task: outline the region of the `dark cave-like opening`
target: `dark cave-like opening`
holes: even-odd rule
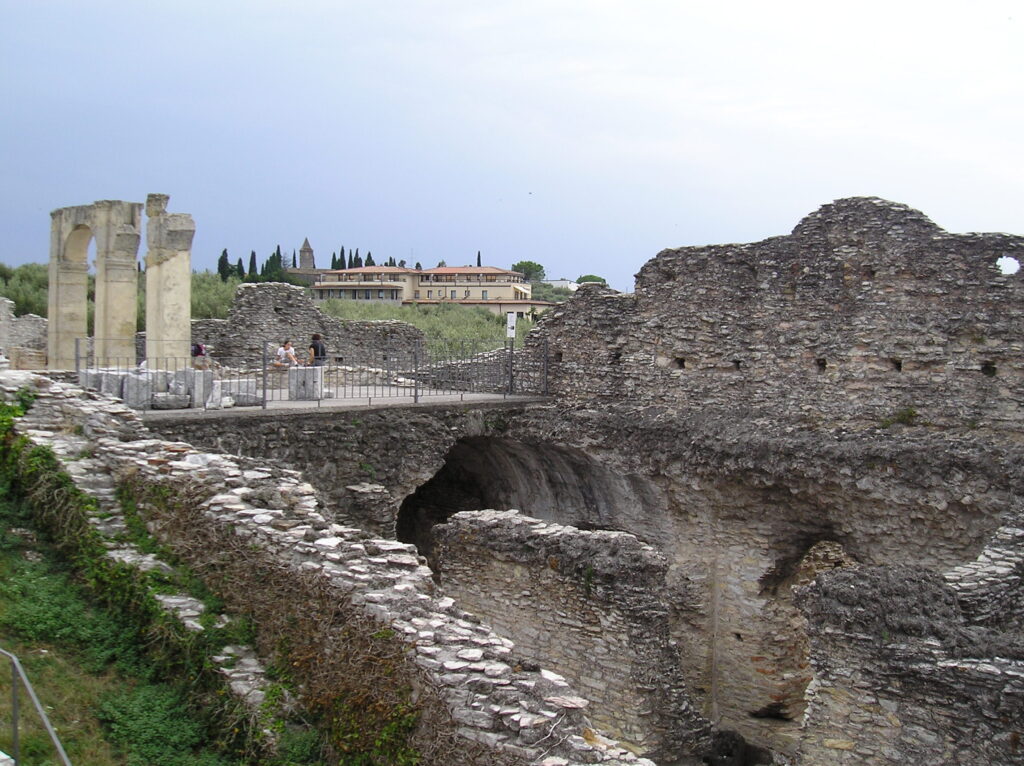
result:
[[[651,508],[665,506],[660,491],[649,479],[616,471],[604,465],[580,450],[558,445],[482,437],[468,437],[457,442],[448,453],[441,469],[402,502],[396,522],[396,533],[399,540],[413,544],[431,561],[433,545],[432,527],[457,512],[487,509],[505,510],[516,509],[527,515],[548,521],[591,529],[627,530],[642,538],[655,539],[660,536],[656,521],[665,514],[647,513]]]

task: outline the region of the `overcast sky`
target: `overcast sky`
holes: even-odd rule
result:
[[[308,236],[321,267],[340,246],[429,266],[472,264],[479,249],[485,263],[506,268],[522,258],[541,262],[550,277],[605,276],[617,289],[630,290],[640,266],[664,247],[750,241],[789,232],[800,218],[837,197],[875,195],[910,204],[950,231],[1024,231],[1024,11],[1019,2],[712,2],[633,0],[449,0],[285,1],[0,0],[1,152],[0,222],[7,264],[48,260],[50,210],[105,199],[144,201],[147,192],[168,193],[170,212],[191,212],[197,224],[192,268],[212,268],[225,246],[233,262],[255,250],[261,262],[279,243],[288,256]]]

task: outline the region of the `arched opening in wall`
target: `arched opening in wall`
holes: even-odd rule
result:
[[[1002,256],[996,260],[996,265],[1002,274],[1006,275],[1010,275],[1018,273],[1020,266],[1020,262],[1016,257],[1010,256]]]
[[[97,249],[96,240],[90,227],[84,224],[80,224],[73,229],[65,241],[63,256],[69,263],[85,267],[87,273],[84,305],[80,309],[85,312],[86,326],[86,336],[92,336],[95,322],[95,304]],[[71,294],[62,294],[62,301],[73,303],[78,299]],[[71,307],[72,311],[76,311],[78,307]]]
[[[526,515],[561,524],[570,524],[583,529],[627,530],[648,542],[663,535],[657,526],[666,514],[653,511],[666,505],[661,490],[648,479],[610,469],[578,449],[543,443],[530,443],[487,437],[468,437],[457,442],[448,453],[440,470],[403,501],[397,517],[396,534],[400,541],[416,544],[421,553],[432,561],[433,540],[432,527],[457,512],[488,509],[503,510],[516,509]]]

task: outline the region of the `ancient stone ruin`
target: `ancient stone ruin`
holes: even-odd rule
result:
[[[642,267],[634,295],[587,286],[540,322],[529,343],[547,348],[553,396],[548,403],[321,412],[227,412],[203,418],[166,413],[146,418],[155,440],[122,408],[69,387],[38,383],[45,407],[21,428],[34,440],[90,442],[95,461],[88,474],[140,472],[153,481],[187,481],[205,493],[195,532],[243,529],[253,557],[276,556],[282,568],[317,572],[404,638],[414,663],[440,690],[460,736],[501,756],[550,766],[649,759],[658,764],[1024,764],[1024,445],[1024,274],[1003,274],[996,262],[1024,258],[1024,238],[998,234],[948,234],[915,210],[883,200],[857,198],[833,202],[801,221],[791,234],[756,243],[666,250]],[[163,524],[166,543],[202,560],[186,526]],[[249,473],[230,456],[255,458],[267,469]],[[286,470],[299,471],[313,494],[297,489]],[[79,431],[61,418],[86,422]]]
[[[56,371],[76,368],[76,344],[87,339],[87,302],[88,246],[93,239],[96,244],[96,274],[93,354],[99,363],[124,367],[135,365],[138,279],[137,253],[140,240],[142,203],[104,200],[91,204],[57,209],[51,213],[47,343],[48,368]],[[147,354],[152,358],[187,357],[190,343],[189,330],[191,315],[191,245],[195,227],[190,214],[166,214],[168,195],[150,194],[146,202],[148,251],[147,260]]]

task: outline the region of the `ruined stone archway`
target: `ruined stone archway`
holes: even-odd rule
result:
[[[89,242],[96,240],[96,274],[94,328],[94,353],[97,363],[132,367],[136,362],[135,337],[137,318],[138,264],[142,203],[102,200],[92,204],[58,209],[51,212],[51,236],[48,307],[48,365],[50,369],[69,369],[75,367],[75,341],[87,335],[86,297]],[[187,358],[191,335],[190,252],[195,226],[189,214],[166,214],[168,195],[152,194],[147,198],[148,231],[147,278],[147,358],[155,360],[168,357]]]
[[[90,205],[62,208],[51,212],[51,235],[48,306],[48,365],[50,369],[67,369],[75,367],[75,339],[86,337],[87,250],[91,239],[96,239],[96,284],[94,328],[96,358],[104,360],[120,359],[135,362],[134,334],[136,327],[137,275],[136,258],[140,239],[141,203],[103,200]]]

